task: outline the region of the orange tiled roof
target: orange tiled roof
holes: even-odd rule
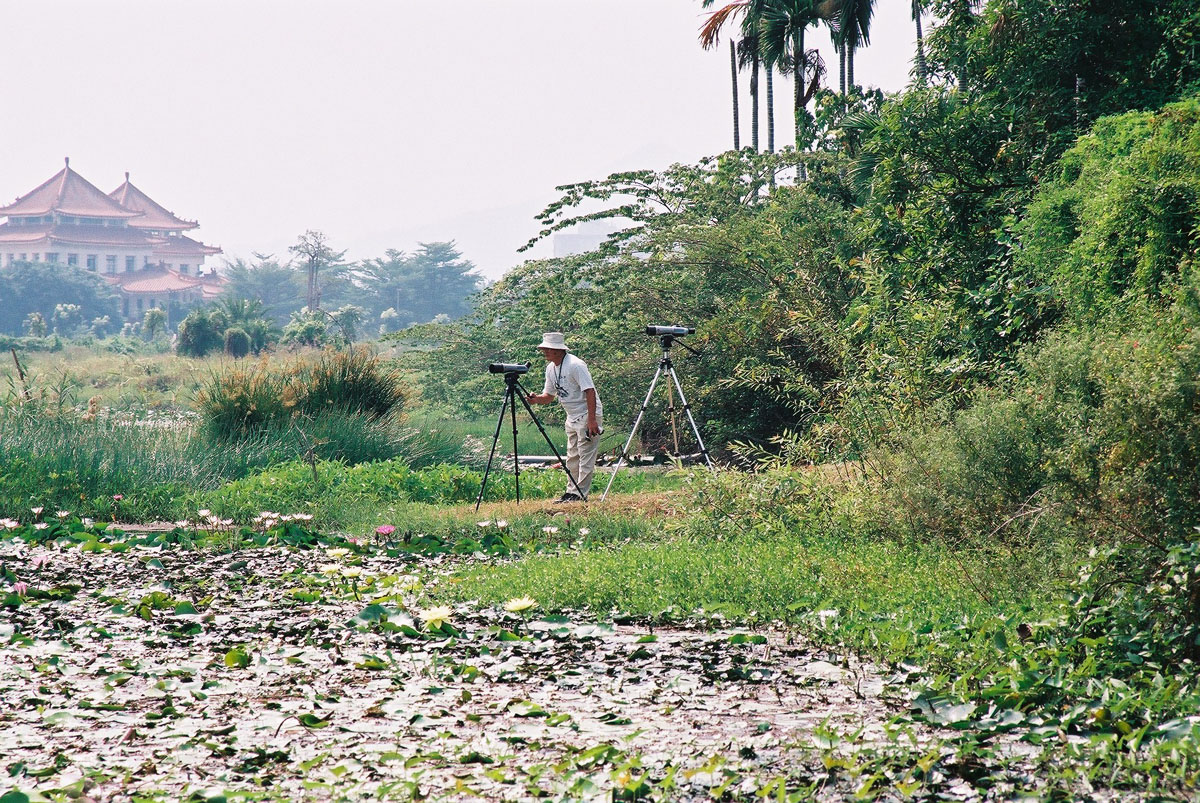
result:
[[[130,182],[128,172],[125,173],[126,181],[108,196],[128,210],[141,213],[142,216],[131,222],[132,226],[151,230],[182,231],[193,229],[199,226],[198,222],[183,220],[156,202]]]
[[[181,275],[176,271],[166,268],[152,267],[147,269],[103,276],[111,283],[120,288],[123,292],[131,294],[144,294],[175,292],[193,289],[201,285],[201,281],[193,277]]]
[[[7,206],[0,208],[0,216],[46,215],[55,212],[62,214],[109,218],[127,219],[141,216],[141,212],[126,209],[70,168],[68,159],[63,169],[34,190]]]
[[[58,224],[49,223],[17,226],[10,223],[0,224],[0,244],[33,244],[40,243],[102,247],[107,246],[132,247],[151,247],[162,241],[140,230],[128,227],[116,227]]]
[[[154,254],[177,256],[204,256],[222,253],[222,249],[204,244],[191,238],[181,235],[161,239],[161,244],[155,246]]]

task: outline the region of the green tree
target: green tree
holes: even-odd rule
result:
[[[396,313],[387,320],[394,329],[430,321],[440,314],[458,318],[471,312],[471,297],[483,283],[472,262],[464,259],[454,242],[420,243],[416,252],[409,254],[394,250],[386,251],[386,257],[363,261],[354,272],[358,293],[353,300],[372,317],[378,317],[389,308]]]
[[[36,311],[45,322],[54,322],[57,305],[76,305],[80,311],[79,321],[106,316],[115,319],[121,317],[118,296],[102,277],[78,267],[63,264],[17,262],[0,272],[0,333],[19,335],[24,332],[26,318]]]
[[[142,324],[143,335],[149,340],[153,340],[156,335],[166,329],[167,317],[165,311],[159,308],[151,308],[144,313]]]
[[[289,247],[289,251],[296,255],[300,260],[307,277],[306,305],[309,312],[314,312],[320,308],[322,290],[320,280],[320,272],[345,267],[342,262],[346,251],[336,251],[329,246],[326,236],[320,231],[309,230],[299,237],[296,244]]]
[[[224,274],[228,281],[224,295],[229,299],[257,301],[263,306],[256,317],[265,317],[280,327],[288,321],[292,312],[304,305],[303,276],[291,266],[281,264],[268,255],[255,254],[255,263],[248,263],[240,259],[226,266]]]
[[[31,337],[45,337],[47,333],[47,327],[45,319],[40,312],[35,311],[26,316],[24,323],[26,332]]]
[[[828,4],[819,6],[814,0],[767,0],[763,9],[761,32],[762,57],[769,63],[787,67],[794,81],[795,143],[797,150],[803,150],[809,142],[811,118],[806,107],[819,85],[819,72],[808,68],[813,65],[805,48],[805,35],[807,28],[822,18],[822,14],[832,14],[832,6]]]

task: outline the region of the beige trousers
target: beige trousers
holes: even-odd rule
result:
[[[566,427],[567,443],[566,467],[575,481],[574,488],[568,480],[567,492],[576,494],[583,498],[587,498],[592,482],[601,436],[588,436],[586,418],[576,424],[568,423]],[[598,425],[602,427],[602,422],[598,416]]]

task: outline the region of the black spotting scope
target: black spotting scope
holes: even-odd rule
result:
[[[673,326],[646,325],[646,334],[652,336],[662,336],[666,335],[673,336],[682,336],[692,334],[696,332],[695,327]]]
[[[522,364],[489,363],[488,367],[488,371],[493,374],[524,374],[530,370],[531,364],[529,362]]]

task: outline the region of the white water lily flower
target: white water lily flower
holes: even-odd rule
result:
[[[36,515],[40,515],[43,511],[45,507],[40,506],[31,508],[31,511]]]
[[[452,618],[453,612],[451,608],[447,606],[436,606],[432,608],[421,612],[420,611],[419,616],[427,629],[438,629]]]
[[[211,515],[211,511],[207,509],[202,509],[197,511],[197,515],[201,517],[208,517]]]
[[[504,529],[508,527],[508,520],[499,520],[495,522],[495,526],[499,529]]]
[[[341,572],[344,577],[351,578],[356,578],[362,575],[362,567],[350,566],[342,568]]]
[[[40,530],[46,529],[48,526],[48,524],[44,522],[39,522],[34,525],[35,529]]]
[[[477,521],[477,526],[481,528],[486,528],[492,525],[492,521]]]
[[[0,524],[3,525],[5,529],[10,530],[15,529],[21,525],[17,520],[11,519],[4,519],[0,521]]]
[[[538,607],[539,603],[531,597],[526,596],[512,599],[505,603],[504,609],[509,612],[520,612],[532,609]]]
[[[421,586],[420,578],[415,575],[403,575],[398,578],[398,584],[403,591],[413,591],[419,589]]]
[[[190,523],[187,519],[174,522],[175,526],[181,529],[185,529],[190,527]]]
[[[341,565],[337,564],[324,564],[318,569],[322,574],[331,575],[336,575],[340,573],[342,569]]]
[[[582,536],[586,536],[590,534],[590,530],[587,528],[581,528],[579,531],[579,535]]]
[[[70,511],[62,510],[56,511],[56,517],[60,519],[65,519],[71,515]]]
[[[326,550],[326,554],[330,557],[335,558],[343,557],[351,553],[348,548],[331,548]]]
[[[293,514],[294,520],[303,521],[311,521],[313,518],[313,514],[301,513]]]
[[[558,533],[560,529],[556,526],[549,525],[551,526],[546,526],[542,528],[543,533],[551,534]]]

